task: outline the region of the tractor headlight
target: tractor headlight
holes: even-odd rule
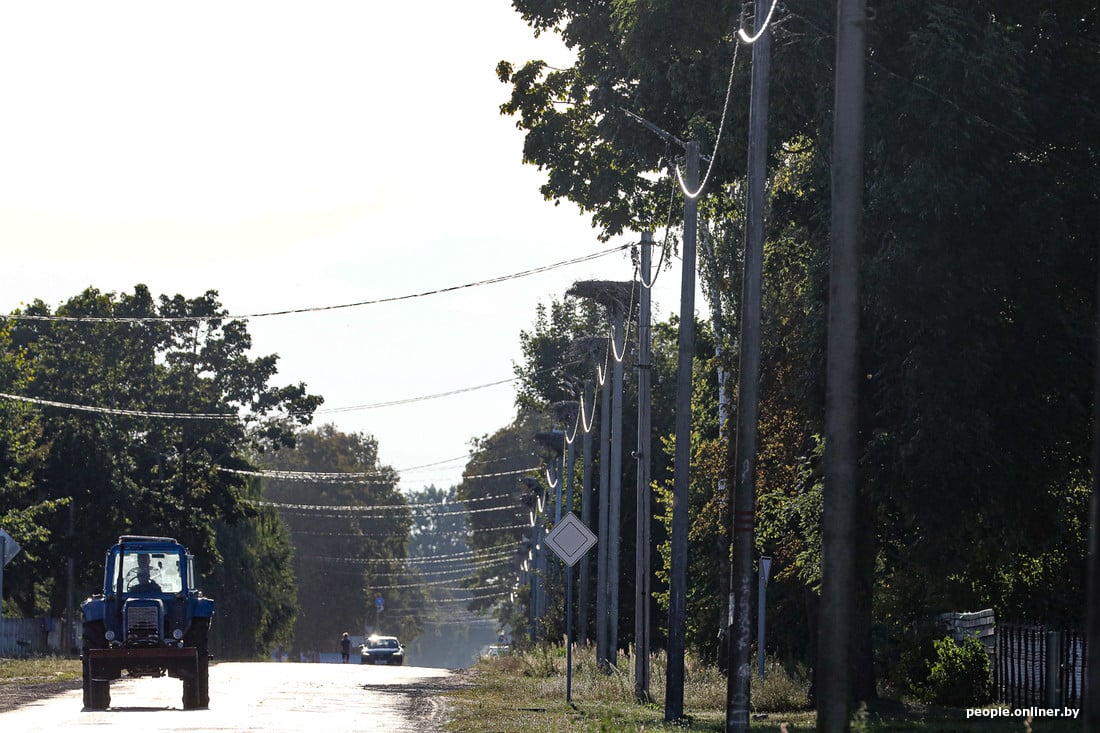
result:
[[[177,627],[172,633],[173,638],[177,640],[182,639],[183,635],[183,631]]]
[[[108,642],[115,641],[116,636],[113,630],[107,630],[105,633],[105,638]]]

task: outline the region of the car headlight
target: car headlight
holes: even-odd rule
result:
[[[116,636],[113,630],[107,630],[105,634],[105,639],[109,642],[115,640]]]
[[[183,630],[178,628],[173,631],[172,635],[174,639],[180,640],[183,636]]]

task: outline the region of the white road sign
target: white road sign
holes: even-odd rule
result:
[[[576,515],[571,512],[565,516],[543,540],[567,565],[572,566],[597,542],[597,538],[583,523]]]
[[[19,552],[21,548],[10,535],[0,528],[0,546],[3,556],[0,560],[0,565],[7,565],[15,556]]]

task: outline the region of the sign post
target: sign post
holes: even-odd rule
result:
[[[577,561],[597,542],[597,538],[573,512],[569,512],[542,541],[566,564],[565,622],[567,637],[567,702],[571,702],[572,664],[572,649],[574,641],[572,619],[572,570]]]
[[[0,655],[4,653],[3,642],[3,615],[2,611],[4,568],[14,557],[21,549],[11,536],[2,529],[0,529]]]
[[[758,597],[758,641],[757,645],[758,663],[758,676],[762,681],[765,676],[765,659],[764,652],[766,620],[765,618],[766,590],[769,577],[772,558],[768,556],[761,556],[759,562]]]

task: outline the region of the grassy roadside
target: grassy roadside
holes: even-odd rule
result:
[[[565,655],[563,649],[540,650],[481,660],[470,672],[472,685],[449,694],[451,721],[447,729],[453,733],[546,733],[565,731],[616,733],[631,731],[724,731],[726,679],[714,669],[687,662],[684,707],[689,719],[673,724],[663,723],[664,659],[656,658],[651,666],[651,703],[643,705],[633,701],[633,660],[620,657],[618,671],[606,674],[598,670],[591,650],[579,650],[574,655],[572,703],[566,703]],[[861,712],[853,723],[853,730],[868,733],[904,732],[923,733],[990,733],[996,732],[1043,733],[1081,733],[1081,723],[1058,719],[1036,719],[1028,726],[1022,718],[966,719],[965,711],[894,702],[883,705],[879,711]],[[805,697],[806,682],[796,670],[790,675],[774,664],[764,685],[753,684],[753,733],[804,733],[815,730],[815,715]]]
[[[22,684],[36,684],[81,679],[81,660],[58,657],[31,657],[29,658],[0,658],[0,685],[17,683]]]

